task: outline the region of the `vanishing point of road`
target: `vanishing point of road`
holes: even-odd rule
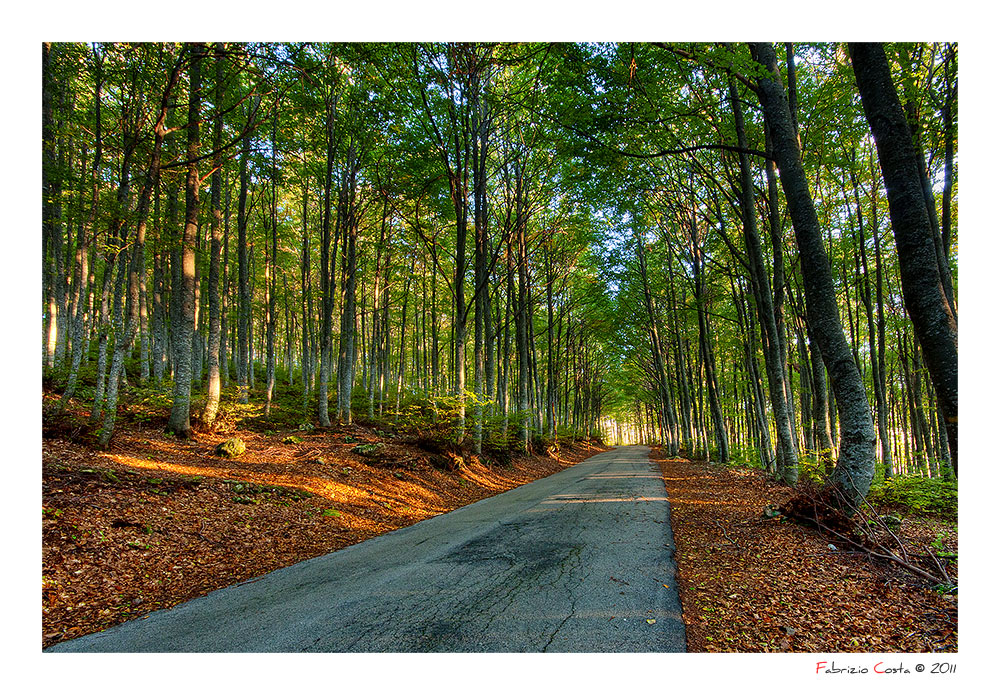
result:
[[[675,580],[674,543],[669,523],[669,504],[658,466],[649,460],[647,447],[629,446],[604,452],[548,477],[356,545],[294,565],[98,633],[58,644],[46,651],[115,652],[684,652],[685,632]]]

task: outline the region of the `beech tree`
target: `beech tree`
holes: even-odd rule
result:
[[[914,149],[914,140],[891,78],[888,62],[881,46],[877,44],[854,43],[850,45],[850,54],[863,106],[875,140],[887,193],[889,209],[899,259],[902,287],[908,313],[911,317],[928,365],[944,415],[953,469],[958,472],[958,388],[957,319],[944,289],[952,284],[947,264],[940,263],[925,197],[925,187],[921,175],[924,168]]]
[[[109,445],[123,413],[141,402],[171,403],[168,429],[187,438],[243,417],[270,427],[417,426],[455,448],[488,457],[509,449],[543,451],[576,436],[662,444],[671,455],[760,466],[784,483],[830,477],[856,504],[873,480],[901,474],[951,475],[957,465],[957,161],[957,52],[952,44],[784,44],[779,53],[772,44],[500,43],[52,44],[42,46],[42,363],[45,388],[58,390],[62,418],[82,415]]]

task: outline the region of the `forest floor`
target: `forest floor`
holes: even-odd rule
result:
[[[559,471],[607,448],[583,442],[545,455],[522,455],[503,463],[466,455],[462,464],[426,450],[408,434],[356,425],[306,431],[238,429],[217,433],[202,432],[187,442],[165,434],[160,422],[121,421],[108,451],[97,450],[82,434],[86,413],[79,411],[42,423],[42,647],[106,628],[319,555],[325,554],[499,493]],[[246,443],[246,452],[234,460],[213,455],[217,444],[236,435]],[[356,446],[381,442],[376,453],[366,456],[352,451]],[[43,405],[52,406],[54,398],[45,396]]]
[[[83,410],[43,420],[42,465],[42,646],[96,631],[420,521],[552,474],[607,448],[584,443],[544,455],[520,456],[506,463],[466,455],[461,464],[409,432],[359,425],[304,431],[255,421],[182,441],[163,433],[162,423],[136,412],[122,419],[108,451],[97,450],[86,433]],[[679,586],[690,652],[957,652],[957,595],[933,591],[929,583],[864,553],[829,547],[831,539],[783,517],[767,518],[764,507],[786,503],[794,492],[758,472],[669,458],[654,448],[669,493]],[[913,548],[957,549],[957,528],[953,522],[881,509],[904,517],[897,536]],[[215,445],[234,435],[244,440],[247,452],[233,460],[214,455]],[[382,443],[367,455],[351,450],[375,442]],[[54,396],[44,395],[42,407],[52,407]]]
[[[957,595],[934,591],[929,582],[861,551],[851,551],[816,531],[780,516],[770,518],[762,512],[768,504],[779,506],[790,500],[794,491],[767,478],[762,472],[669,458],[655,448],[652,455],[660,463],[671,506],[671,525],[677,548],[678,582],[690,652],[882,652],[957,652]],[[954,552],[957,547],[957,527],[947,520],[904,515],[897,536],[907,546],[921,551],[932,545]],[[948,570],[957,583],[957,570],[952,562]],[[900,514],[899,510],[878,508],[877,512]]]

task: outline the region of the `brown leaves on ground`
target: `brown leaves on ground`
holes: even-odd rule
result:
[[[59,438],[43,439],[43,593],[43,646],[86,634],[322,554],[330,552],[552,474],[603,449],[585,446],[564,448],[557,457],[521,456],[509,466],[490,465],[489,460],[466,456],[458,470],[448,471],[431,465],[433,455],[370,428],[354,426],[318,431],[281,431],[268,436],[249,431],[203,434],[182,442],[157,430],[120,427],[109,451],[100,451]],[[247,453],[233,461],[213,455],[214,446],[234,434],[246,441]],[[386,440],[377,457],[366,457],[350,451],[356,445]],[[283,442],[290,434],[302,440]]]
[[[894,565],[836,545],[817,532],[764,513],[766,505],[780,506],[792,496],[792,490],[769,480],[760,472],[730,469],[678,459],[659,458],[670,501],[672,528],[677,548],[678,582],[688,636],[689,652],[957,652],[957,596],[938,594],[928,584]],[[905,519],[897,535],[919,549],[936,542],[954,550],[958,535],[952,525],[928,519]]]

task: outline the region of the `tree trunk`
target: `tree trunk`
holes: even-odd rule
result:
[[[208,286],[209,318],[208,343],[208,379],[207,400],[201,420],[207,426],[213,426],[217,414],[221,392],[220,357],[222,338],[222,318],[219,283],[223,225],[222,220],[222,149],[223,119],[220,112],[213,125],[213,148],[215,152],[212,163],[213,171],[211,179],[211,204],[212,210],[210,227],[211,239]],[[221,108],[225,100],[225,87],[223,75],[225,44],[215,44],[215,92],[214,99],[217,110]]]
[[[84,325],[87,314],[85,301],[89,272],[89,246],[91,236],[95,234],[94,230],[99,200],[100,174],[102,155],[102,134],[101,113],[103,82],[103,59],[99,49],[95,47],[93,53],[95,64],[95,88],[94,95],[95,111],[94,134],[95,149],[93,163],[91,169],[91,194],[90,205],[86,224],[81,226],[78,233],[75,264],[77,293],[75,303],[72,344],[73,352],[66,388],[60,401],[59,412],[63,411],[76,391],[82,359],[89,346],[89,342],[85,337]]]
[[[958,474],[958,389],[957,320],[950,307],[944,288],[947,278],[942,277],[920,174],[922,164],[915,151],[913,139],[891,78],[887,59],[880,44],[851,43],[850,54],[865,114],[875,139],[888,198],[891,221],[897,249],[905,304],[919,340],[945,417],[953,469]]]
[[[808,319],[833,383],[841,426],[841,448],[839,460],[830,479],[839,486],[851,504],[859,504],[868,492],[874,472],[875,454],[875,433],[863,381],[855,363],[841,325],[829,260],[824,247],[819,223],[810,193],[791,114],[778,69],[773,46],[768,43],[750,44],[753,57],[764,68],[765,74],[757,78],[758,92],[773,145],[773,154],[781,174],[780,178],[796,237],[805,288]]]
[[[251,152],[250,148],[251,136],[249,126],[241,144],[237,222],[238,288],[237,362],[236,368],[238,391],[238,401],[243,404],[249,403],[249,378],[251,305],[249,260],[247,245],[247,228],[248,220],[247,199],[249,184],[248,166]]]
[[[192,346],[195,316],[195,247],[198,230],[198,217],[200,208],[198,167],[197,163],[200,141],[201,63],[204,46],[196,43],[188,45],[191,53],[189,103],[187,133],[187,159],[188,163],[185,191],[186,203],[185,224],[182,245],[182,283],[178,289],[181,294],[179,305],[181,311],[175,336],[176,360],[172,409],[166,429],[182,439],[191,437],[190,410],[192,371]]]
[[[779,474],[786,484],[793,485],[798,481],[798,458],[794,440],[793,424],[789,415],[784,371],[783,346],[775,319],[775,310],[757,228],[754,198],[754,187],[748,155],[742,152],[739,156],[740,178],[740,196],[744,235],[752,289],[759,321],[763,329],[765,366],[768,379],[769,393],[777,431],[777,438],[780,449],[779,460],[781,468]],[[729,89],[739,147],[745,151],[747,145],[742,108],[734,80],[730,78]]]
[[[265,240],[266,254],[265,288],[266,296],[266,338],[267,368],[266,383],[265,416],[269,418],[276,377],[276,336],[277,254],[277,181],[278,176],[276,154],[277,147],[278,117],[280,102],[276,102],[274,108],[271,143],[272,159],[270,213],[269,217],[270,235],[270,246]]]
[[[154,142],[145,181],[139,197],[136,214],[136,233],[128,275],[127,325],[116,333],[112,362],[108,381],[107,406],[99,441],[100,447],[107,447],[113,434],[116,420],[119,385],[122,378],[126,353],[133,341],[139,322],[140,307],[139,276],[145,273],[145,235],[151,195],[160,172],[161,147],[166,133],[166,119],[173,90],[179,78],[182,63],[179,59],[174,65],[162,98],[158,118],[154,127]],[[196,91],[197,79],[197,68],[192,66],[192,91]]]

